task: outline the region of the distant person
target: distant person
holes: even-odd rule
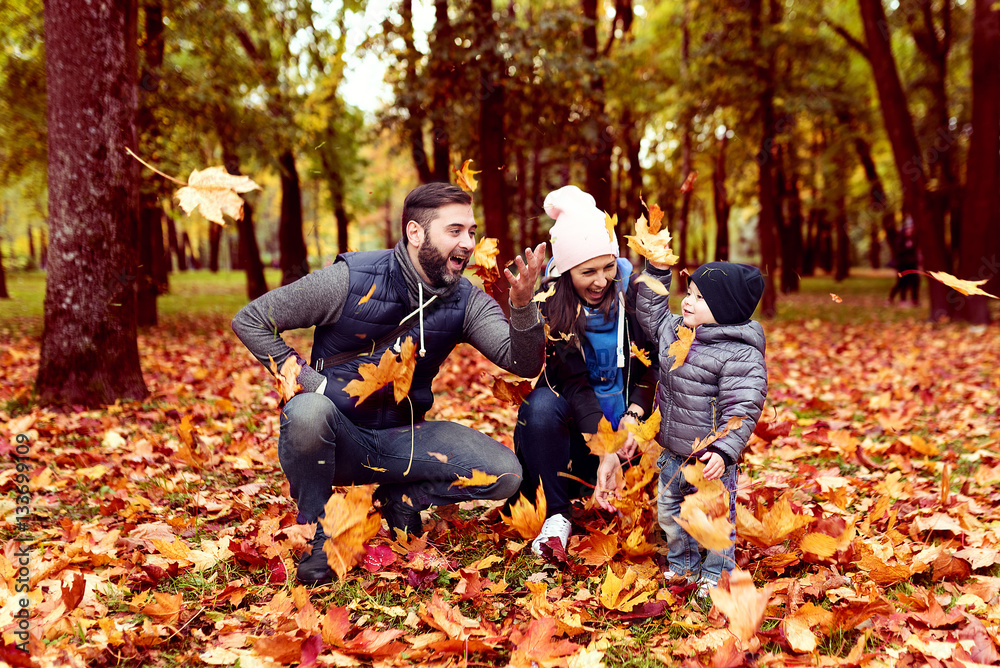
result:
[[[911,217],[907,216],[902,227],[894,252],[895,266],[897,270],[897,280],[890,293],[888,302],[892,305],[896,296],[899,295],[901,305],[905,304],[907,292],[911,293],[911,305],[915,307],[919,306],[920,275],[916,272],[919,267],[919,257],[915,234],[915,227]]]
[[[764,291],[764,278],[755,266],[725,262],[710,262],[699,267],[689,278],[680,316],[669,313],[668,296],[657,294],[645,285],[640,285],[637,306],[642,329],[657,342],[660,361],[656,401],[662,420],[658,441],[665,448],[659,459],[660,472],[657,511],[659,523],[667,537],[669,570],[665,576],[699,584],[695,595],[702,598],[717,583],[723,571],[731,571],[735,564],[734,545],[721,552],[701,551],[697,542],[675,520],[685,497],[697,491],[680,470],[700,460],[706,463],[702,474],[706,480],[720,479],[729,494],[729,518],[735,528],[738,462],[760,416],[767,393],[764,333],[759,323],[750,319]],[[669,346],[677,339],[680,325],[695,329],[693,342],[682,364],[673,370]],[[741,426],[726,433],[706,447],[693,452],[693,443],[725,429],[730,418],[742,418]],[[649,263],[645,273],[669,288],[671,275],[668,266]]]
[[[635,311],[637,289],[631,263],[618,257],[618,241],[605,225],[605,213],[597,208],[594,198],[573,185],[549,193],[544,202],[545,212],[556,221],[550,232],[553,258],[539,292],[555,291],[540,306],[550,328],[545,372],[520,408],[514,434],[515,451],[524,471],[522,485],[509,504],[522,494],[533,503],[540,483],[546,499],[547,517],[538,536],[532,541],[532,550],[540,556],[543,543],[555,537],[565,549],[571,533],[570,511],[572,498],[584,495],[588,488],[562,474],[568,473],[591,484],[602,474],[614,473],[614,466],[599,473],[600,460],[588,450],[586,442],[597,430],[602,416],[608,420],[612,428],[627,434],[618,456],[627,461],[636,451],[637,441],[624,425],[637,423],[650,414],[656,382],[655,351],[640,328]],[[653,366],[646,366],[630,352],[633,344],[652,358]]]
[[[433,401],[431,386],[441,364],[458,344],[466,341],[499,366],[522,377],[537,376],[544,362],[544,330],[532,294],[544,260],[544,243],[516,258],[517,276],[505,268],[511,308],[509,323],[496,301],[462,276],[473,253],[476,229],[469,193],[447,183],[432,183],[416,188],[405,197],[402,215],[403,237],[394,249],[340,254],[333,264],[254,300],[237,314],[231,325],[239,338],[267,369],[272,358],[279,368],[290,354],[304,366],[297,380],[304,390],[290,399],[280,415],[279,460],[298,508],[298,523],[318,522],[335,485],[380,483],[374,496],[391,531],[421,533],[420,510],[470,499],[507,499],[521,483],[521,466],[510,449],[471,428],[450,422],[423,420]],[[411,336],[420,348],[408,400],[396,403],[391,385],[376,392],[359,405],[343,388],[359,377],[359,365],[378,361],[384,351]],[[310,553],[300,559],[296,578],[307,585],[328,582],[332,576],[323,547],[326,536],[318,524]],[[310,365],[283,341],[280,332],[316,326]],[[468,487],[451,485],[459,478],[470,478],[475,470],[498,477],[494,482]]]

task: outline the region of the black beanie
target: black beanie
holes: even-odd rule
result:
[[[750,319],[764,291],[765,282],[759,269],[751,265],[725,262],[712,262],[701,265],[688,279],[695,283],[710,309],[717,323],[726,325],[744,323]]]

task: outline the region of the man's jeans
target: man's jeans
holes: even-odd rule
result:
[[[515,492],[521,481],[521,468],[513,452],[501,444],[473,429],[455,423],[426,421],[410,426],[379,430],[357,427],[341,413],[328,397],[313,392],[295,395],[287,404],[280,417],[279,460],[298,508],[298,523],[312,523],[322,516],[333,486],[375,483],[387,488],[390,498],[399,501],[405,496],[416,510],[472,499],[503,500]],[[451,485],[459,478],[470,478],[475,470],[499,477],[494,483],[468,487]]]
[[[735,565],[735,549],[736,497],[739,467],[735,464],[726,468],[720,480],[729,494],[729,518],[733,528],[730,536],[734,543],[722,552],[701,549],[698,544],[673,518],[680,515],[680,508],[685,496],[696,493],[698,489],[685,479],[682,469],[697,462],[693,457],[686,459],[666,450],[660,457],[658,463],[661,469],[658,488],[657,508],[658,522],[666,535],[668,546],[668,561],[670,570],[679,575],[685,576],[692,582],[702,579],[717,582],[723,571],[731,571]]]

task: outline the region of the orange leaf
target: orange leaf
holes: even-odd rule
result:
[[[688,494],[681,504],[680,514],[675,519],[699,544],[709,550],[720,552],[734,544],[731,538],[732,526],[729,520],[729,493],[720,480],[706,481],[703,476],[704,462],[699,462],[684,468],[683,473],[688,482],[696,486],[698,490],[695,494]]]
[[[295,355],[291,355],[287,356],[279,372],[273,359],[269,354],[270,366],[271,370],[276,382],[276,388],[283,404],[288,401],[304,388],[298,383],[297,378],[302,368]]]
[[[483,237],[476,245],[473,252],[476,264],[486,269],[497,269],[497,265],[496,258],[498,254],[498,240],[495,238],[489,238]]]
[[[475,192],[478,184],[474,177],[475,174],[482,173],[479,171],[473,170],[469,167],[473,160],[469,159],[464,161],[461,169],[453,169],[453,172],[456,176],[456,183],[464,190],[468,192]]]
[[[598,431],[587,440],[587,444],[592,453],[598,457],[617,452],[624,444],[627,438],[627,434],[626,430],[614,430],[607,418],[602,415],[598,427]]]
[[[648,354],[645,350],[640,349],[633,343],[631,343],[630,348],[631,355],[639,360],[643,365],[648,367],[652,364]]]
[[[790,534],[802,528],[815,521],[815,517],[804,515],[796,514],[791,507],[787,492],[771,507],[764,511],[760,519],[755,518],[743,505],[737,504],[737,522],[738,532],[740,536],[761,547],[767,548],[782,542]]]
[[[729,620],[730,629],[742,644],[742,649],[746,651],[755,651],[759,646],[756,635],[762,621],[774,584],[767,584],[762,591],[754,587],[752,576],[738,567],[728,574],[724,573],[717,587],[710,589],[710,595],[715,605]]]
[[[838,303],[842,303],[843,299],[836,294],[834,293],[829,293],[831,298],[833,302]]]
[[[624,577],[619,577],[609,564],[605,579],[601,586],[599,598],[601,605],[610,610],[615,610],[623,612],[631,612],[633,608],[649,599],[651,592],[646,590],[649,581],[640,579],[636,569],[630,568],[626,569]]]
[[[565,638],[557,641],[553,639],[557,631],[557,621],[550,617],[531,620],[523,631],[515,629],[509,638],[514,649],[511,656],[510,665],[527,668],[531,666],[549,667],[559,665],[565,665],[563,658],[573,654],[581,647]]]
[[[640,198],[642,205],[646,207],[649,214],[649,222],[648,229],[650,233],[655,234],[660,233],[664,212],[656,205],[649,205]]]
[[[645,216],[641,216],[636,222],[636,235],[625,235],[629,246],[640,255],[655,263],[665,265],[673,265],[680,259],[672,253],[670,246],[671,236],[666,229],[661,229],[660,221],[663,215],[659,208],[655,207],[649,209],[650,220],[648,224]]]
[[[520,405],[532,390],[531,381],[520,381],[510,382],[494,376],[494,382],[492,386],[492,395],[502,402],[516,406]]]
[[[555,294],[556,286],[554,281],[545,292],[540,292],[533,297],[532,301],[541,303],[546,301],[547,299]]]
[[[369,301],[373,294],[376,288],[376,284],[374,282],[370,289],[365,296],[360,299],[358,303],[359,306]]]
[[[514,529],[521,537],[527,540],[532,540],[538,535],[547,516],[547,505],[543,486],[540,482],[536,492],[536,501],[533,506],[522,494],[511,507],[510,517],[501,515],[503,522]]]
[[[668,350],[668,357],[672,355],[675,359],[670,369],[671,371],[676,369],[684,363],[695,337],[695,329],[689,328],[683,325],[679,325],[677,331],[677,340],[671,343]]]
[[[634,425],[630,423],[625,423],[625,428],[634,434],[639,441],[650,441],[656,438],[659,433],[661,424],[661,416],[658,405],[646,420]]]
[[[471,477],[467,478],[463,477],[459,477],[451,483],[451,487],[472,487],[489,485],[498,480],[498,476],[492,475],[473,468]]]
[[[574,554],[582,558],[587,565],[594,566],[602,566],[612,560],[619,550],[619,543],[617,535],[595,530],[587,534],[580,542],[574,550]]]
[[[319,520],[324,532],[328,537],[323,546],[330,566],[341,580],[351,568],[362,561],[366,552],[366,543],[375,536],[381,525],[381,517],[377,514],[368,515],[372,507],[372,494],[376,485],[351,486],[346,493],[334,493],[324,507],[325,515]]]
[[[695,170],[691,170],[693,171],[689,172],[683,183],[679,189],[681,193],[687,193],[691,192],[694,188],[694,184],[697,177],[698,172]]]
[[[387,349],[383,354],[378,365],[371,363],[362,364],[358,370],[363,379],[354,379],[345,386],[344,390],[348,395],[358,397],[356,405],[359,405],[373,393],[390,383],[394,384],[394,397],[398,404],[407,395],[411,385],[416,362],[416,346],[412,338],[408,337],[401,346],[400,359],[397,359],[391,348]]]
[[[155,602],[148,604],[142,609],[142,613],[147,615],[159,623],[172,624],[178,620],[183,604],[183,594],[171,594],[163,592],[152,592]]]
[[[974,295],[980,295],[996,299],[1000,299],[996,296],[984,291],[979,287],[989,281],[989,279],[975,281],[959,279],[945,272],[931,271],[927,273],[936,280],[954,289],[962,294],[967,296]]]

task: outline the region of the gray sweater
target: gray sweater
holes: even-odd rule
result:
[[[657,403],[661,411],[660,445],[683,458],[691,454],[695,439],[705,439],[712,431],[723,429],[731,417],[743,417],[741,427],[716,440],[709,449],[722,455],[728,466],[737,461],[754,429],[762,411],[767,392],[767,376],[765,360],[765,338],[760,324],[755,321],[737,325],[701,325],[696,328],[694,341],[683,364],[671,372],[674,357],[668,355],[669,346],[677,339],[677,328],[683,324],[683,317],[669,313],[668,296],[655,294],[648,286],[640,284],[637,306],[640,324],[657,345],[660,358]],[[670,287],[670,273],[647,270],[646,274]]]
[[[307,392],[315,391],[326,380],[322,374],[309,367],[304,357],[288,346],[281,336],[281,332],[321,325],[334,325],[339,319],[348,295],[349,271],[346,262],[336,263],[316,271],[289,285],[276,288],[243,307],[232,320],[232,327],[237,336],[262,364],[270,371],[269,355],[280,369],[288,355],[296,355],[303,367],[297,380]],[[462,338],[501,368],[525,378],[535,377],[543,367],[545,342],[543,326],[535,301],[522,308],[512,308],[509,323],[496,300],[476,288],[471,293],[466,306]],[[402,240],[393,250],[406,280],[411,310],[418,306],[418,281],[422,286],[425,301],[433,294],[444,296],[456,287],[433,288],[420,278],[413,266],[404,244]]]

